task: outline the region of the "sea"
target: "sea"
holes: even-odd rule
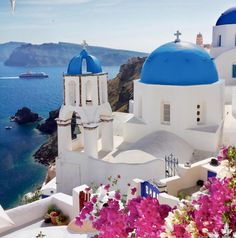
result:
[[[66,72],[66,67],[23,67],[7,67],[0,61],[0,204],[4,209],[8,209],[18,205],[22,199],[23,195],[41,186],[44,180],[47,171],[46,167],[34,161],[32,156],[37,149],[47,140],[48,136],[39,132],[36,128],[37,123],[25,125],[18,125],[14,122],[10,122],[9,117],[15,114],[17,110],[23,107],[29,107],[32,111],[37,113],[41,116],[46,119],[50,111],[59,108],[63,100],[63,73]],[[19,79],[18,74],[28,71],[38,71],[47,73],[50,78],[38,79]],[[109,73],[109,79],[115,78],[119,70],[119,66],[104,66],[103,71]],[[6,126],[11,126],[13,129],[5,129]]]

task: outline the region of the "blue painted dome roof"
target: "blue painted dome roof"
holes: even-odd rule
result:
[[[69,75],[82,75],[83,73],[82,69],[83,61],[84,59],[86,62],[87,68],[87,72],[85,73],[90,73],[94,74],[103,72],[102,71],[102,68],[100,63],[97,58],[91,55],[84,49],[83,49],[80,54],[80,55],[73,58],[72,59],[69,64],[68,66],[67,73]]]
[[[234,8],[231,8],[225,11],[219,18],[216,23],[216,26],[230,24],[236,24],[236,7],[232,7]]]
[[[141,78],[140,82],[147,84],[174,85],[194,85],[209,84],[214,83],[218,81],[218,76],[216,68],[214,63],[207,52],[203,49],[194,44],[186,42],[170,42],[154,50],[146,60],[142,68],[141,74]]]

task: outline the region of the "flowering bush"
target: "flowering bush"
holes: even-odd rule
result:
[[[119,192],[115,192],[113,196],[109,191],[109,186],[105,186],[108,196],[107,201],[102,200],[95,195],[85,206],[82,210],[80,214],[76,219],[76,224],[82,225],[84,220],[89,219],[92,223],[94,228],[98,230],[100,238],[108,238],[117,237],[121,238],[130,237],[147,237],[154,238],[159,237],[161,233],[164,229],[164,225],[165,219],[171,209],[168,205],[160,205],[157,199],[149,197],[147,198],[143,198],[139,196],[128,201],[127,205],[121,204],[121,196]]]
[[[201,195],[198,199],[191,202],[184,201],[179,204],[177,208],[170,212],[166,219],[165,228],[165,232],[162,233],[162,237],[175,237],[179,238],[186,237],[225,237],[236,237],[236,170],[236,148],[231,146],[227,147],[223,147],[217,158],[221,163],[222,165],[221,174],[228,175],[210,179],[205,184],[205,186],[207,193]],[[223,169],[224,173],[222,173]]]
[[[180,238],[214,238],[221,237],[223,238],[236,237],[236,148],[232,146],[227,147],[223,147],[217,158],[222,169],[216,178],[212,178],[204,184],[206,192],[201,194],[196,200],[190,201],[182,200],[177,207],[172,209],[167,205],[160,205],[157,199],[150,197],[145,198],[139,197],[129,200],[126,204],[121,202],[121,195],[118,191],[112,194],[109,191],[109,185],[103,187],[107,196],[104,201],[104,195],[102,198],[95,195],[85,206],[76,220],[78,225],[82,225],[84,220],[89,219],[100,234],[96,237],[105,238],[114,238],[112,237],[123,238],[129,237],[156,238],[160,237],[163,238],[173,237]],[[136,193],[136,189],[131,188],[132,194]]]

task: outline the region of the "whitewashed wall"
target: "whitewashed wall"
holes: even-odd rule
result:
[[[228,50],[235,48],[235,42],[236,28],[236,24],[229,24],[227,25],[213,26],[212,41],[211,56],[214,58],[218,57],[220,54]],[[221,47],[218,46],[218,40],[220,34],[221,36]]]
[[[219,133],[209,133],[209,138],[207,139],[207,132],[202,139],[201,137],[202,142],[196,142],[200,137],[190,138],[189,136],[190,132],[185,132],[189,129],[194,129],[196,130],[201,127],[216,126],[220,127],[222,123],[224,112],[224,82],[220,81],[213,84],[206,85],[186,86],[176,86],[154,85],[142,84],[137,79],[134,83],[134,116],[142,122],[133,119],[124,125],[124,140],[130,142],[134,142],[153,131],[164,130],[174,133],[187,141],[198,149],[215,150],[215,141],[219,140]],[[170,109],[171,110],[170,114],[171,120],[169,125],[162,124],[162,104],[167,102],[171,104]],[[201,104],[201,115],[202,119],[200,124],[197,123],[197,105]],[[206,144],[209,144],[209,148],[206,148]],[[195,133],[192,130],[192,135]],[[141,102],[142,106],[139,105]]]
[[[200,180],[206,181],[207,179],[207,169],[206,169],[202,166],[208,163],[209,163],[210,159],[206,159],[191,165],[190,169],[181,164],[178,168],[178,172],[179,176],[169,177],[171,178],[162,179],[161,182],[165,183],[167,186],[167,193],[171,195],[177,197],[178,192],[183,189],[188,188],[195,186],[197,181]]]
[[[236,64],[236,49],[232,49],[230,50],[229,50],[220,54],[219,56],[215,58],[215,62],[217,69],[219,77],[225,80],[225,86],[226,84],[225,91],[225,103],[227,104],[231,104],[232,102],[232,91],[236,86],[236,78],[233,78],[232,75],[232,65],[235,64]]]
[[[121,176],[119,187],[123,193],[126,193],[128,188],[127,184],[131,182],[134,178],[138,177],[143,180],[154,179],[160,179],[165,177],[165,168],[164,161],[158,159],[148,162],[141,164],[114,163],[103,161],[98,159],[94,159],[90,157],[86,157],[84,153],[74,152],[65,152],[57,161],[57,186],[58,192],[63,192],[67,194],[71,194],[73,188],[83,184],[89,185],[94,182],[100,184],[100,183],[107,184],[108,182],[107,178],[110,176],[114,177]]]

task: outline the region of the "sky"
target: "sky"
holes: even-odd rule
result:
[[[0,0],[0,43],[11,41],[20,41],[38,44],[48,42],[63,42],[80,43],[85,39],[89,45],[101,46],[120,49],[137,50],[137,51],[150,52],[162,44],[175,40],[174,33],[178,30],[182,33],[181,40],[195,42],[196,34],[202,32],[204,39],[204,43],[211,43],[212,28],[221,14],[230,7],[236,6],[236,0],[16,0],[16,7],[14,15],[11,11],[10,0]]]

